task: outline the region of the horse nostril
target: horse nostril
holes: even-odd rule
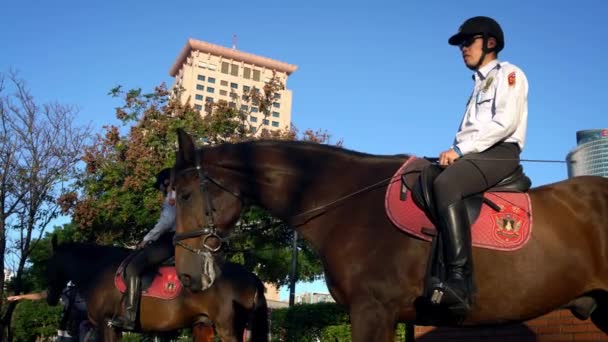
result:
[[[184,274],[180,274],[179,277],[180,280],[183,286],[187,288],[190,288],[192,284],[191,277],[188,275]]]

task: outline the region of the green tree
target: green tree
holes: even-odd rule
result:
[[[234,103],[222,101],[208,105],[202,113],[179,101],[181,89],[170,92],[163,84],[150,93],[144,93],[139,89],[125,91],[118,86],[109,93],[124,102],[116,110],[116,116],[122,126],[108,125],[92,145],[86,149],[85,159],[86,167],[79,179],[81,191],[67,198],[63,205],[66,212],[72,212],[74,221],[87,237],[100,243],[115,243],[133,246],[154,225],[161,206],[162,196],[153,189],[154,176],[161,168],[173,166],[176,149],[176,128],[183,128],[193,135],[200,144],[211,144],[259,139],[305,140],[327,144],[331,138],[327,132],[307,130],[300,134],[295,128],[287,128],[281,131],[270,131],[261,126],[252,126],[247,119],[250,113],[242,109],[241,100],[248,104],[255,104],[264,115],[268,117],[276,93],[284,86],[274,78],[261,89],[252,88],[249,93],[233,97]],[[287,284],[291,254],[292,230],[259,208],[251,208],[243,217],[227,249],[230,258],[245,265],[256,272],[263,280],[279,284]],[[321,275],[322,270],[319,260],[305,242],[301,242],[299,260],[299,279],[311,280]]]

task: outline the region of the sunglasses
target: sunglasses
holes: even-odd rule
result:
[[[462,41],[459,45],[460,48],[462,49],[462,48],[471,46],[477,39],[483,38],[483,35],[473,35],[475,36],[470,36],[462,40]]]

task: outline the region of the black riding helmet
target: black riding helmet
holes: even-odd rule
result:
[[[156,175],[156,180],[154,186],[155,189],[160,190],[160,186],[163,184],[165,180],[169,180],[171,177],[171,168],[166,168],[162,170]]]
[[[468,19],[461,25],[457,33],[449,38],[448,43],[451,45],[459,46],[466,40],[474,36],[479,35],[483,35],[483,54],[478,63],[478,67],[484,59],[487,52],[494,51],[497,53],[501,51],[504,47],[504,34],[499,24],[493,18],[482,16],[477,16]],[[488,48],[488,38],[493,37],[496,41],[496,45],[493,49]]]

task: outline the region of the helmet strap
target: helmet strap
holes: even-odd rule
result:
[[[485,33],[483,33],[483,38],[482,45],[483,43],[482,50],[482,54],[477,63],[473,68],[474,70],[478,70],[482,64],[486,57],[487,53],[492,51],[495,49],[492,49],[488,48],[488,46],[489,36]]]

